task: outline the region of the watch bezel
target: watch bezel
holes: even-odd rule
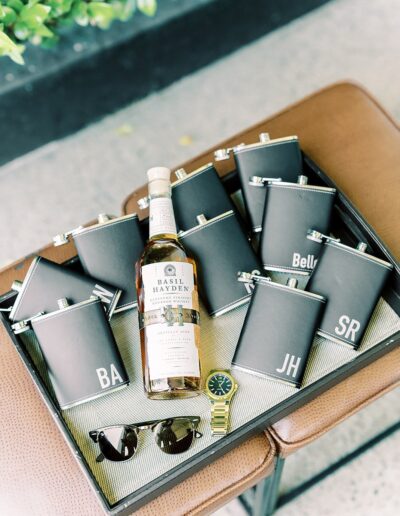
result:
[[[225,400],[230,398],[236,391],[238,387],[236,381],[229,371],[220,369],[216,369],[209,372],[205,384],[206,392],[209,397],[214,400]],[[208,385],[211,378],[218,374],[222,374],[227,377],[231,380],[232,386],[229,392],[221,396],[215,395],[211,392]]]

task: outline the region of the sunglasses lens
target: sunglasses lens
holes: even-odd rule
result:
[[[195,431],[192,423],[190,420],[182,419],[170,419],[159,423],[155,428],[156,443],[162,451],[168,454],[178,454],[187,451],[190,447],[193,441]]]
[[[99,434],[98,442],[99,442],[100,449],[106,459],[113,461],[124,461],[130,459],[134,454],[137,448],[138,440],[136,430],[128,427],[121,426],[119,427],[114,427],[106,429]]]

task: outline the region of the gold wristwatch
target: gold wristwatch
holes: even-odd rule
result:
[[[211,402],[211,425],[212,435],[215,436],[226,435],[229,430],[230,403],[238,387],[238,386],[234,379],[228,370],[222,370],[216,369],[210,371],[205,384],[205,392]]]

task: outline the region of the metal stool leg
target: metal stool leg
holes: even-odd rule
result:
[[[272,476],[268,477],[259,483],[256,488],[253,510],[253,516],[268,516],[272,515],[277,505],[280,481],[284,464],[284,459],[278,457],[276,461],[275,470]]]

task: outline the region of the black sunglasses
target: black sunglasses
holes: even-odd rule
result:
[[[164,453],[171,454],[178,454],[187,451],[195,439],[203,436],[197,429],[201,418],[197,416],[185,416],[183,417],[176,417],[128,425],[120,425],[110,426],[91,431],[90,430],[89,435],[94,442],[99,444],[101,452],[95,461],[100,462],[106,458],[111,461],[124,461],[130,459],[136,452],[138,445],[138,435],[141,430],[149,429],[155,433],[155,439],[158,446]]]

